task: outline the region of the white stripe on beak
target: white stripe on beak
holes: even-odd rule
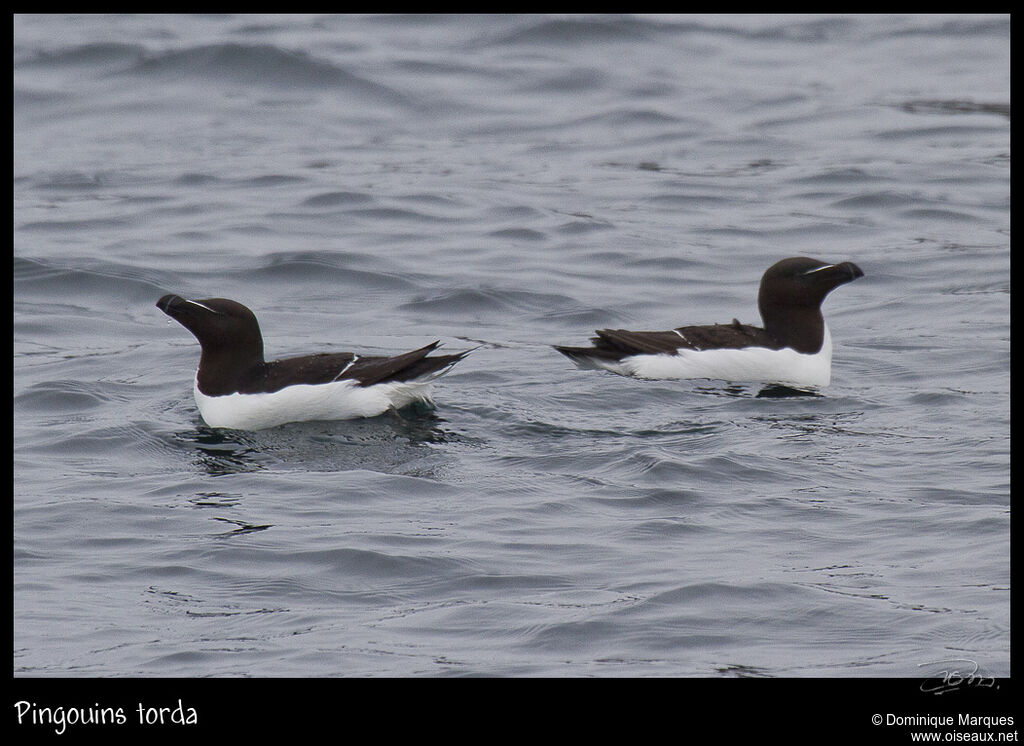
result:
[[[820,267],[808,270],[803,273],[805,275],[815,273],[827,269],[835,267],[836,265],[828,264]]]
[[[204,309],[205,310],[215,314],[220,314],[220,312],[213,309],[203,304],[193,300],[185,299],[185,302],[190,303]]]

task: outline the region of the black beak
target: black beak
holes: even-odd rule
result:
[[[864,272],[855,264],[851,262],[844,262],[837,265],[848,273],[851,281],[864,276]]]
[[[162,297],[157,301],[156,306],[167,315],[174,316],[172,309],[180,306],[185,303],[184,299],[174,294],[169,294]]]

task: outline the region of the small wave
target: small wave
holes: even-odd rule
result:
[[[265,277],[276,283],[284,281],[329,283],[333,286],[349,286],[393,290],[399,290],[415,287],[414,283],[399,275],[392,273],[352,268],[344,265],[345,260],[350,259],[350,254],[327,254],[323,252],[274,253],[257,268],[242,271],[246,279],[259,279]]]
[[[816,184],[829,185],[833,184],[842,185],[866,182],[876,183],[881,177],[870,174],[862,169],[854,167],[846,167],[844,168],[826,169],[822,172],[790,179],[791,184]]]
[[[623,17],[615,18],[590,18],[532,20],[526,25],[486,40],[486,45],[555,44],[561,46],[590,42],[595,43],[623,41],[632,42],[647,39],[651,24],[640,19]]]
[[[111,181],[109,172],[58,171],[60,172],[41,174],[34,178],[33,187],[37,189],[74,190],[89,190],[109,186]]]
[[[608,223],[588,220],[574,220],[562,224],[553,229],[557,232],[564,235],[575,235],[588,234],[592,232],[612,229],[614,226]]]
[[[121,218],[94,218],[90,219],[53,220],[39,221],[33,221],[17,226],[20,231],[57,231],[62,233],[87,232],[97,229],[120,228],[131,225],[131,221]]]
[[[552,127],[570,130],[591,126],[636,128],[634,127],[682,127],[683,120],[679,116],[652,108],[632,108],[617,106],[594,114],[589,114],[582,116],[575,116],[552,125]],[[641,170],[661,170],[647,167]]]
[[[951,100],[913,100],[895,104],[897,108],[909,113],[927,113],[950,114],[954,115],[978,113],[998,115],[1010,119],[1010,103],[976,102],[968,100],[953,99]]]
[[[331,191],[318,194],[307,198],[301,202],[301,206],[320,208],[335,207],[356,204],[363,204],[372,201],[372,197],[366,194],[357,192],[337,191]]]
[[[443,222],[457,220],[457,218],[452,218],[436,215],[431,215],[423,212],[407,209],[391,207],[372,207],[370,208],[361,208],[350,211],[348,215],[368,218],[381,221]]]
[[[19,257],[14,258],[14,278],[16,290],[20,293],[30,293],[36,297],[59,299],[64,302],[94,294],[109,299],[111,295],[123,295],[130,298],[151,296],[158,298],[162,287],[158,273],[147,269],[118,264],[100,264],[87,268],[62,266],[42,260]]]
[[[149,55],[132,66],[128,72],[144,76],[182,76],[202,81],[218,80],[247,85],[258,85],[278,88],[341,89],[376,100],[397,104],[406,103],[406,98],[396,90],[353,74],[329,62],[314,58],[304,53],[283,49],[271,44],[217,43]]]
[[[1010,27],[1010,19],[1008,14],[1004,16],[965,16],[936,23],[927,15],[917,17],[922,21],[922,26],[902,25],[894,26],[886,31],[885,35],[894,37],[909,36],[934,36],[942,38],[972,36],[979,36],[988,37],[1002,35],[1009,41]]]
[[[442,577],[466,571],[465,562],[457,558],[421,556],[396,552],[370,550],[344,547],[333,549],[319,549],[292,552],[290,560],[293,564],[310,568],[318,572],[334,572],[345,578],[368,577],[378,582],[391,577],[405,578],[412,577]]]
[[[928,127],[914,127],[883,130],[872,135],[882,141],[894,141],[909,140],[917,138],[929,140],[935,140],[941,138],[952,137],[961,138],[967,141],[982,137],[990,137],[993,132],[1002,132],[1004,127],[988,127],[980,126],[950,126]]]
[[[961,222],[970,221],[978,221],[980,218],[962,211],[933,208],[915,208],[905,210],[901,213],[904,217],[928,221],[934,221],[938,220],[945,221]]]
[[[489,235],[496,238],[513,241],[541,241],[546,240],[547,236],[542,232],[536,230],[524,228],[510,228],[493,231]]]
[[[400,306],[403,309],[424,313],[435,313],[447,316],[458,312],[467,313],[498,312],[512,308],[540,311],[546,308],[559,308],[571,303],[567,296],[490,288],[462,288],[430,297],[421,296]]]
[[[197,172],[189,172],[181,175],[174,180],[173,183],[180,186],[202,186],[210,184],[219,183],[222,179],[216,175]]]
[[[145,47],[139,44],[108,42],[97,42],[50,50],[40,50],[18,62],[18,66],[41,66],[52,67],[102,65],[116,63],[128,65],[137,62],[145,56]]]
[[[550,322],[568,330],[576,330],[580,328],[597,328],[620,323],[621,319],[618,315],[606,309],[600,308],[582,308],[577,305],[567,308],[563,308],[536,315],[533,319],[539,322]]]
[[[832,203],[832,207],[842,209],[854,209],[859,210],[881,208],[889,208],[922,204],[922,200],[916,197],[889,191],[881,191],[863,194],[838,200]]]
[[[13,97],[13,102],[16,115],[23,113],[23,110],[37,106],[44,106],[66,102],[70,99],[70,95],[64,92],[32,88],[20,87],[17,81]]]
[[[491,291],[472,289],[460,289],[428,297],[421,296],[411,301],[402,304],[399,308],[420,313],[435,313],[447,316],[453,313],[484,312],[497,312],[506,308],[507,304],[499,295]]]
[[[662,194],[651,197],[649,201],[653,205],[673,210],[681,210],[686,209],[697,211],[734,203],[737,202],[733,197],[703,193],[705,194]]]
[[[14,403],[17,409],[39,413],[59,413],[68,414],[96,408],[108,402],[110,398],[98,390],[99,385],[92,382],[84,382],[72,380],[58,380],[36,384],[14,396]]]
[[[857,22],[849,18],[837,17],[828,17],[795,22],[791,20],[784,20],[765,28],[761,28],[745,33],[748,38],[774,41],[793,42],[810,42],[817,43],[826,42],[842,37],[849,37],[857,26]]]
[[[598,91],[608,84],[607,76],[604,72],[591,68],[575,67],[568,70],[561,71],[529,85],[528,89],[542,92],[567,93],[578,94],[588,91]]]
[[[287,174],[264,174],[256,176],[240,179],[235,183],[239,186],[244,188],[253,187],[265,187],[286,186],[305,182],[306,178]]]

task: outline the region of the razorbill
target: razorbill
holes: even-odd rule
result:
[[[597,330],[592,347],[554,346],[581,368],[602,369],[622,375],[650,379],[719,379],[740,382],[770,383],[801,387],[821,388],[830,384],[832,347],[831,335],[821,313],[821,304],[831,290],[864,275],[862,270],[853,262],[829,263],[805,257],[794,257],[779,261],[766,271],[761,280],[758,302],[764,328],[741,324],[736,318],[729,324],[681,327],[668,331]]]
[[[212,427],[257,430],[297,421],[346,419],[376,416],[392,408],[398,409],[417,401],[430,402],[430,383],[463,358],[469,351],[450,355],[427,356],[441,344],[436,341],[417,350],[393,356],[364,356],[349,352],[313,354],[266,362],[260,326],[252,311],[236,301],[222,298],[191,300],[169,293],[158,300],[157,307],[191,332],[201,344],[201,355],[193,389],[195,400],[205,422]]]

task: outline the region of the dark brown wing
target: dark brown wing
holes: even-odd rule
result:
[[[732,323],[698,326],[678,327],[673,333],[678,335],[684,344],[677,346],[695,350],[702,350],[712,348],[739,349],[754,346],[780,350],[782,346],[777,339],[763,328],[742,324],[734,319]]]
[[[440,342],[436,341],[417,350],[391,357],[360,357],[342,373],[339,380],[347,378],[357,379],[361,385],[366,386],[389,381],[413,381],[439,372],[463,359],[468,352],[427,357],[428,354],[439,346]]]
[[[422,348],[395,356],[360,356],[353,353],[324,353],[284,359],[265,364],[263,380],[259,387],[261,391],[273,392],[294,384],[322,384],[338,380],[353,379],[363,386],[389,381],[411,381],[442,370],[461,360],[467,352],[428,358],[428,354],[439,346],[440,342],[434,342]]]
[[[354,353],[323,353],[283,359],[264,364],[262,378],[257,385],[257,391],[274,392],[293,384],[322,384],[336,379],[340,372],[350,365],[355,357]]]
[[[712,348],[729,348],[736,349],[753,346],[762,346],[777,350],[782,346],[762,328],[741,324],[735,319],[731,324],[681,327],[670,331],[656,331],[598,330],[591,340],[593,348],[555,346],[557,350],[571,358],[587,357],[610,360],[620,360],[626,357],[644,354],[674,354],[680,349],[702,350]]]

